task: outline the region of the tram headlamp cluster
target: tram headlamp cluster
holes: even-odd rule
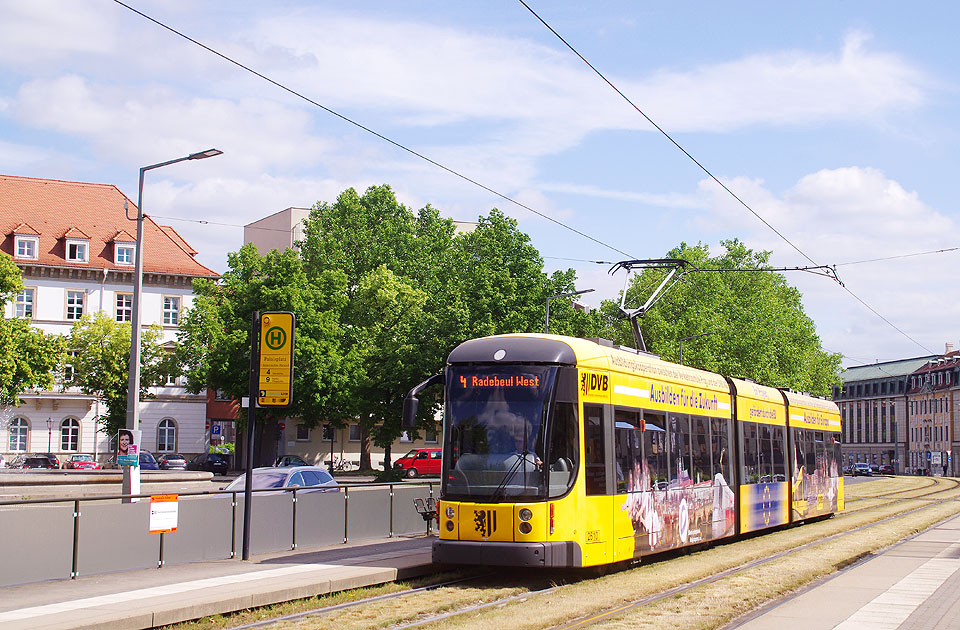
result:
[[[455,515],[455,509],[449,506],[447,508],[446,506],[445,514],[448,519],[453,519]]]
[[[527,535],[525,534],[530,534],[532,530],[532,525],[528,522],[525,521],[520,523],[518,528],[521,533]]]
[[[523,508],[519,510],[518,516],[520,520],[526,522],[532,520],[533,514],[531,510],[527,508]]]
[[[445,522],[445,526],[448,532],[452,532],[454,529],[454,523],[452,520],[448,520]]]

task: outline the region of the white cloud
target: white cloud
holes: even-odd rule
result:
[[[943,342],[960,336],[960,303],[947,297],[960,290],[955,271],[958,253],[905,258],[853,265],[845,263],[960,246],[960,225],[924,203],[916,192],[909,191],[874,168],[849,167],[822,171],[805,176],[781,196],[765,188],[760,180],[731,179],[729,186],[802,251],[819,264],[838,265],[838,273],[851,292],[921,345],[912,342],[843,290],[826,279],[791,273],[787,279],[802,289],[807,312],[816,320],[826,348],[856,357],[899,358],[943,350]],[[700,192],[713,200],[715,214],[700,218],[704,228],[744,239],[752,248],[774,250],[773,264],[785,266],[805,266],[809,263],[711,182],[703,181]]]

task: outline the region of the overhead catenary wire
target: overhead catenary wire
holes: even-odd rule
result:
[[[546,28],[603,81],[671,143],[689,159],[713,181],[717,184],[741,205],[804,258],[817,268],[821,266],[764,218],[728,187],[639,107],[535,11],[523,0],[517,0],[525,8]],[[848,287],[842,284],[842,288],[857,301],[903,336],[926,351],[931,352],[928,348],[898,327],[858,296]]]
[[[370,128],[271,78],[168,25],[127,4],[121,0],[112,0],[117,4],[170,32],[180,37],[288,93],[321,109],[345,122],[358,128],[448,173],[498,197],[595,243],[627,256],[631,255],[610,244],[604,242],[529,206],[423,154]]]

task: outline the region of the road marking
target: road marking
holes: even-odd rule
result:
[[[0,623],[16,621],[99,606],[128,602],[158,596],[177,594],[201,589],[248,582],[259,580],[329,569],[343,568],[342,565],[320,564],[306,564],[224,576],[191,581],[69,601],[8,611],[0,613]]]
[[[861,630],[866,627],[875,630],[895,630],[949,578],[960,568],[960,560],[949,558],[932,558],[868,603],[842,622],[834,627],[834,630]]]

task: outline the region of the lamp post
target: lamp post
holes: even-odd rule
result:
[[[48,453],[52,452],[52,429],[53,423],[52,418],[48,417],[48,420],[46,421],[48,429]]]
[[[595,291],[593,288],[551,296],[546,299],[545,320],[545,333],[549,333],[549,324],[550,302],[555,299],[575,296]]]
[[[130,430],[139,429],[139,411],[141,323],[140,309],[143,269],[143,222],[142,197],[145,172],[184,161],[202,159],[221,155],[222,151],[215,149],[209,149],[205,151],[190,154],[186,156],[140,168],[139,176],[137,212],[137,226],[133,299],[132,300],[132,328],[127,403],[126,428]],[[139,467],[123,466],[122,495],[139,494]],[[128,214],[127,218],[134,221]],[[129,498],[123,500],[129,503]],[[124,207],[127,212],[126,201]]]
[[[682,366],[683,362],[683,341],[705,336],[708,335],[716,334],[716,331],[709,331],[711,332],[706,332],[695,335],[684,337],[679,340],[679,362]]]

